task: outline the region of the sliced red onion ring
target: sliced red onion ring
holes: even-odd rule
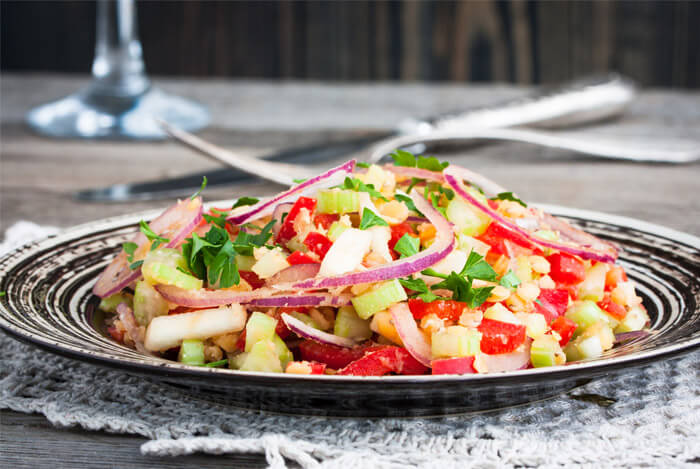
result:
[[[279,291],[266,288],[245,292],[226,290],[210,290],[206,289],[192,290],[186,290],[170,285],[155,285],[156,290],[169,302],[182,306],[193,308],[206,308],[236,303],[241,304],[250,304],[261,306],[341,306],[349,304],[351,295],[333,295],[324,292],[312,293],[279,294]]]
[[[202,219],[202,199],[198,197],[193,200],[188,199],[178,202],[149,223],[149,227],[157,234],[171,240],[164,246],[170,248],[178,246],[198,225]],[[118,292],[142,276],[140,268],[131,271],[127,258],[128,254],[122,250],[100,275],[93,289],[93,293],[97,296],[104,298]],[[140,231],[130,240],[140,246],[149,240]]]
[[[295,282],[315,277],[319,272],[321,264],[319,263],[311,263],[309,264],[299,264],[290,266],[275,274],[266,281],[267,285],[272,286],[278,284]]]
[[[423,217],[417,216],[408,216],[406,220],[407,222],[412,223],[423,223],[427,222],[427,219]]]
[[[273,235],[272,239],[276,239],[282,225],[282,220],[284,213],[289,213],[294,204],[292,203],[283,203],[276,206],[273,211],[272,215],[272,219],[277,222],[273,225],[272,231]]]
[[[140,328],[136,320],[132,309],[124,303],[120,303],[116,309],[119,319],[133,341],[136,349],[140,352],[151,355],[144,345],[145,335],[144,330]]]
[[[638,338],[643,338],[647,337],[652,334],[647,330],[637,330],[639,331],[634,331],[622,333],[615,334],[615,338],[614,343],[619,344],[628,342]]]
[[[342,337],[319,330],[310,326],[286,313],[282,313],[281,317],[286,326],[292,331],[301,336],[314,341],[324,344],[335,345],[348,348],[351,348],[358,344],[349,338]]]
[[[526,343],[518,349],[510,353],[496,354],[492,355],[486,354],[481,354],[480,357],[487,367],[487,373],[504,372],[518,370],[527,368],[530,362],[530,355],[531,339],[526,339]]]
[[[459,166],[450,165],[449,168],[450,173],[462,181],[466,180],[471,184],[477,186],[483,190],[486,195],[490,196],[494,196],[500,193],[507,192],[507,189],[483,175]]]
[[[397,332],[405,348],[414,358],[425,366],[430,367],[432,355],[431,346],[420,331],[415,320],[406,303],[399,303],[394,305],[389,309]]]
[[[294,186],[288,190],[280,193],[269,199],[248,207],[239,212],[229,216],[227,220],[237,225],[253,221],[273,213],[275,207],[281,203],[290,202],[297,199],[298,197],[314,193],[318,189],[326,187],[331,187],[342,183],[345,177],[352,172],[355,166],[356,160],[353,159],[341,165],[331,169],[320,175]]]
[[[458,195],[498,222],[502,226],[523,236],[535,244],[576,255],[584,259],[589,259],[607,263],[614,263],[618,253],[602,252],[592,248],[574,245],[562,242],[554,242],[542,239],[536,236],[529,231],[519,226],[514,222],[509,220],[479,200],[468,192],[465,188],[462,182],[462,173],[459,168],[450,166],[444,170],[445,180]]]
[[[572,226],[565,221],[544,212],[538,209],[532,209],[530,213],[533,213],[537,229],[545,229],[559,232],[560,239],[566,243],[609,254],[617,258],[618,252],[616,247],[612,244],[597,237]]]
[[[480,174],[462,167],[450,165],[454,174],[458,174],[461,179],[469,181],[471,184],[479,186],[486,193],[490,195],[496,195],[499,193],[506,192],[506,189],[488,178]],[[408,177],[413,177],[442,183],[445,182],[443,174],[433,171],[417,168],[388,165],[385,165],[385,169],[396,174]]]
[[[290,284],[275,285],[274,288],[281,290],[307,290],[338,287],[366,283],[372,283],[406,276],[420,271],[432,266],[444,258],[454,249],[455,239],[452,224],[448,221],[423,197],[414,191],[410,196],[419,211],[425,215],[428,221],[434,225],[437,233],[434,241],[429,248],[416,255],[371,268],[364,271],[326,277],[318,277]]]

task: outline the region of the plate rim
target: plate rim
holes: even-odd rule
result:
[[[565,379],[580,375],[581,379],[627,367],[635,367],[689,352],[700,347],[700,335],[650,350],[619,356],[574,363],[563,366],[519,370],[489,374],[394,376],[370,377],[327,375],[291,375],[283,373],[245,372],[227,369],[194,367],[159,358],[130,359],[116,358],[105,352],[95,352],[45,339],[23,331],[6,322],[5,315],[10,314],[3,301],[0,301],[0,329],[16,340],[33,345],[65,357],[102,366],[140,373],[152,373],[162,377],[202,378],[222,380],[235,384],[236,379],[247,381],[263,381],[270,384],[280,383],[307,382],[332,386],[336,385],[364,383],[383,383],[390,386],[410,384],[417,385],[448,384],[460,383],[466,385],[525,379]],[[152,209],[143,211],[99,219],[62,229],[59,233],[43,237],[18,247],[0,256],[0,267],[9,262],[2,270],[10,268],[22,259],[20,252],[29,249],[44,250],[56,244],[99,231],[108,231],[135,224],[141,219],[158,215],[163,209]],[[664,226],[634,218],[602,212],[551,204],[531,203],[535,206],[555,215],[624,226],[649,233],[700,250],[700,237]],[[215,206],[232,201],[225,199],[206,203],[205,207]]]

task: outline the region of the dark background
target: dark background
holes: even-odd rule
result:
[[[617,70],[648,86],[700,88],[700,1],[546,1],[483,1],[319,2],[185,2],[137,1],[140,31],[148,72],[154,75],[316,79],[321,80],[411,80],[490,81],[534,83],[558,81],[591,72]],[[88,72],[91,66],[95,32],[95,2],[70,2],[1,1],[1,70],[26,71]]]

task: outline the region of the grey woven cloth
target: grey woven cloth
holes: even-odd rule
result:
[[[142,435],[150,440],[140,447],[143,454],[173,456],[198,452],[217,454],[241,452],[263,452],[271,468],[284,468],[291,460],[306,468],[335,468],[476,467],[480,468],[525,466],[558,467],[698,467],[700,460],[700,352],[660,362],[620,376],[599,379],[562,396],[522,406],[485,413],[434,419],[341,419],[274,415],[237,409],[157,381],[56,356],[15,341],[0,332],[0,408],[40,413],[56,426],[78,426],[91,430]],[[0,249],[9,247],[10,239]]]

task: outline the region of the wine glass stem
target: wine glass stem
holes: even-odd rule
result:
[[[109,96],[126,98],[138,96],[149,90],[150,82],[145,73],[141,44],[138,38],[136,10],[134,0],[97,0],[97,22],[95,55],[92,68],[93,80],[91,87],[91,93]]]

